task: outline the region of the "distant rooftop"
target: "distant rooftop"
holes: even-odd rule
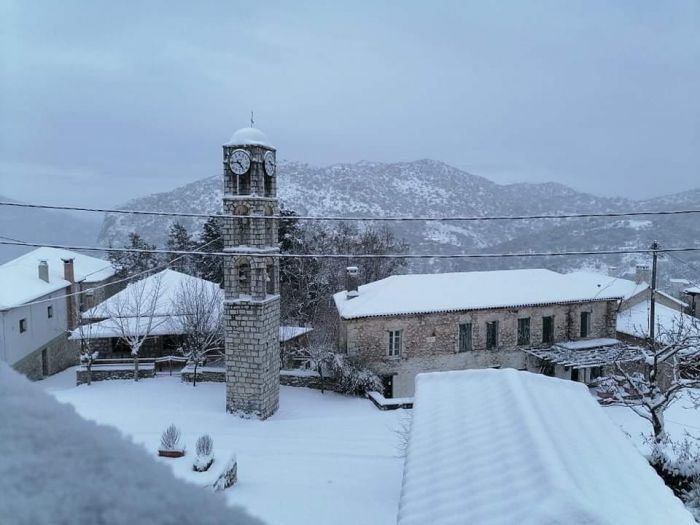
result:
[[[0,309],[12,308],[39,298],[69,286],[69,282],[64,279],[64,266],[63,259],[74,259],[74,277],[77,282],[100,282],[113,276],[117,272],[109,261],[68,250],[46,247],[40,247],[24,255],[0,265]],[[38,265],[41,260],[47,261],[48,267],[49,282],[44,281],[38,277]]]
[[[393,276],[361,286],[357,297],[348,300],[345,290],[334,295],[335,303],[342,318],[350,319],[374,316],[411,314],[539,305],[620,299],[626,294],[623,290],[592,287],[589,281],[544,269],[522,269],[516,270],[431,274],[414,274]]]

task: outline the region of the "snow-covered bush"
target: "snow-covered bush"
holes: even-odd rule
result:
[[[700,523],[700,476],[695,476],[691,481],[689,489],[685,491],[681,494],[681,499],[688,510],[693,516],[698,523]]]
[[[334,354],[334,358],[332,362],[332,368],[335,375],[339,392],[351,395],[363,395],[370,391],[381,391],[383,388],[381,381],[376,374],[362,365],[362,363],[353,360],[342,354]]]
[[[214,460],[213,453],[213,441],[210,435],[204,435],[199,437],[196,442],[196,457],[193,466],[193,470],[199,472],[203,472],[209,469]]]
[[[219,476],[213,485],[214,490],[221,491],[234,485],[237,481],[237,459],[235,454],[232,454],[228,462],[227,462]]]
[[[184,447],[181,441],[181,433],[179,429],[172,423],[161,435],[161,441],[160,450],[167,451],[184,451]]]

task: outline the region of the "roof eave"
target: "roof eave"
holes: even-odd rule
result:
[[[578,303],[606,302],[613,301],[623,301],[623,296],[617,297],[597,298],[563,301],[556,301],[533,303],[527,303],[507,305],[482,307],[444,309],[394,313],[383,313],[353,316],[346,316],[341,313],[341,318],[345,320],[352,320],[377,317],[392,317],[443,313],[468,312],[490,310],[500,310],[504,309],[533,307],[557,305],[566,305]]]

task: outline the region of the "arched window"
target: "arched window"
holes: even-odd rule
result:
[[[273,196],[273,177],[270,176],[266,174],[264,176],[264,196],[269,197]]]
[[[234,230],[234,245],[247,245],[250,237],[250,218],[236,218],[234,220],[236,226]],[[248,215],[249,211],[248,207],[244,205],[237,205],[234,210],[234,215]]]
[[[269,296],[275,294],[275,286],[274,269],[274,265],[271,263],[266,266],[266,273],[265,277],[266,281],[266,292]]]
[[[251,270],[250,266],[247,261],[241,261],[238,266],[238,273],[237,277],[238,281],[238,290],[239,294],[250,295],[251,293]]]
[[[264,219],[265,223],[265,244],[271,246],[275,245],[274,238],[274,219]],[[264,216],[273,216],[273,210],[271,206],[266,206],[264,212]]]
[[[238,180],[238,195],[247,195],[251,193],[251,170],[249,170],[242,174],[237,176]]]

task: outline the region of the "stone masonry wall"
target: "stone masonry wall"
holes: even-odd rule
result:
[[[13,365],[13,368],[33,380],[45,378],[44,371],[49,375],[59,372],[71,366],[77,365],[79,361],[79,347],[75,343],[68,340],[66,335],[62,334]],[[45,357],[47,364],[42,363]]]
[[[579,339],[580,312],[591,312],[591,330],[588,338],[615,337],[616,301],[602,301],[596,302],[530,307],[365,318],[352,320],[344,320],[342,324],[341,346],[349,355],[358,357],[368,364],[379,375],[394,375],[394,396],[413,396],[413,382],[416,374],[425,371],[435,371],[494,367],[499,366],[523,369],[527,367],[526,354],[517,348],[517,323],[519,318],[530,317],[530,340],[532,346],[549,346],[542,344],[542,316],[554,316],[554,342]],[[461,354],[458,350],[460,323],[472,323],[472,350]],[[389,330],[402,330],[402,348],[400,357],[387,357]],[[486,322],[499,321],[498,349],[486,350]]]
[[[227,352],[226,366],[227,382],[227,406],[230,412],[238,412],[262,418],[266,418],[277,410],[279,391],[279,295],[262,303],[243,301],[225,303],[226,342]]]

